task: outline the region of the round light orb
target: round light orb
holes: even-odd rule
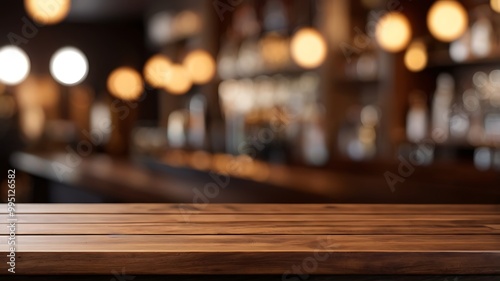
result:
[[[412,33],[410,24],[407,18],[403,14],[395,12],[389,12],[380,18],[376,25],[375,34],[376,40],[381,48],[389,52],[398,52],[404,49],[409,43],[411,39]]]
[[[193,83],[198,84],[204,84],[210,81],[214,77],[215,73],[216,66],[214,58],[205,50],[194,50],[187,55],[183,62],[185,69],[190,73],[191,77]]]
[[[69,13],[71,6],[71,0],[25,0],[24,3],[26,11],[28,14],[35,22],[46,25],[49,25],[58,23],[65,19]]]
[[[191,74],[185,69],[183,65],[173,64],[171,67],[169,72],[167,76],[167,81],[165,89],[172,94],[177,95],[185,94],[188,90],[189,91],[192,85]]]
[[[456,40],[465,33],[468,25],[468,16],[466,10],[459,1],[443,0],[439,0],[432,5],[427,16],[427,25],[430,32],[436,39],[445,42],[450,42]]]
[[[413,42],[406,51],[404,58],[404,62],[407,69],[413,72],[418,72],[422,70],[426,67],[428,61],[428,57],[427,52],[425,45],[421,42]]]
[[[58,50],[52,57],[50,63],[50,71],[55,80],[64,85],[74,85],[78,84],[83,81],[86,77],[88,73],[88,61],[85,55],[79,49],[72,47],[65,47]]]
[[[294,61],[300,66],[308,69],[315,68],[319,66],[323,63],[326,58],[327,52],[327,45],[325,40],[321,34],[316,30],[312,28],[302,28],[294,35],[291,41],[291,56]]]
[[[143,90],[143,83],[142,79],[140,75],[135,69],[128,67],[121,67],[114,70],[109,76],[107,82],[107,86],[110,93],[114,96],[123,100],[134,100],[138,98],[141,94]]]
[[[493,10],[498,13],[500,13],[500,0],[490,0],[490,5],[492,9]]]
[[[25,80],[29,73],[30,69],[30,61],[28,56],[23,50],[16,46],[7,46],[0,49],[0,82],[7,85],[16,85],[20,83]]]
[[[166,78],[170,69],[172,62],[165,55],[157,54],[150,58],[146,63],[143,71],[144,77],[147,83],[154,87],[159,88],[165,86],[167,82]]]

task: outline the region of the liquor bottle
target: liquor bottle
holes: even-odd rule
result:
[[[437,85],[434,97],[432,109],[432,136],[436,142],[443,142],[447,140],[449,136],[449,129],[450,109],[455,87],[454,84],[455,83],[453,78],[450,74],[444,73],[440,73],[437,79]]]
[[[410,95],[410,108],[407,115],[406,126],[406,133],[408,141],[414,143],[418,143],[422,141],[427,135],[428,131],[428,110],[425,98],[425,94],[421,92],[415,92]]]

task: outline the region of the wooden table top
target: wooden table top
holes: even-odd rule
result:
[[[129,274],[276,274],[286,276],[294,274],[398,274],[402,275],[421,274],[477,274],[500,275],[500,205],[401,205],[257,204],[20,204],[16,206],[16,274],[108,274],[125,271]],[[3,258],[8,251],[8,227],[0,227],[0,250]],[[0,208],[0,220],[7,222],[7,208],[4,203]]]

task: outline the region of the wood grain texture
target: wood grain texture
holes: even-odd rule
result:
[[[455,215],[468,214],[500,214],[500,205],[479,205],[475,204],[467,205],[459,205],[455,204],[443,205],[415,204],[393,204],[389,205],[383,204],[99,204],[99,208],[90,208],[88,204],[17,204],[16,211],[19,214],[66,214],[70,213],[81,214],[108,214],[172,214],[187,213],[194,214],[198,213],[209,214],[222,214],[226,213],[233,214],[451,214]],[[0,214],[7,214],[7,208],[0,209]]]
[[[222,204],[204,205],[172,204],[52,204],[22,204],[17,207],[16,273],[21,274],[106,274],[126,268],[127,274],[262,274],[275,275],[281,280],[293,280],[293,274],[306,274],[405,275],[438,274],[471,275],[500,275],[500,210],[498,205],[301,205]],[[6,226],[0,229],[0,254],[4,255],[8,251]],[[7,217],[5,204],[0,207],[0,219],[5,221]]]
[[[392,276],[384,275],[374,276],[346,275],[337,275],[333,276],[323,275],[307,275],[307,278],[300,278],[300,276],[296,276],[285,278],[281,275],[166,275],[145,275],[137,276],[133,275],[123,276],[109,274],[111,275],[93,275],[89,276],[81,275],[45,275],[35,276],[17,275],[9,277],[9,281],[65,281],[69,280],[76,281],[103,281],[118,280],[151,281],[220,281],[299,281],[303,280],[312,281],[402,281],[500,281],[500,276],[484,275],[475,276],[439,275],[415,275],[411,276],[405,275],[398,275]],[[118,273],[121,269],[114,271]]]
[[[327,223],[303,221],[299,224],[291,224],[287,222],[220,222],[198,223],[189,222],[185,223],[101,223],[97,223],[34,224],[18,224],[17,233],[21,235],[76,235],[80,234],[89,235],[122,234],[120,235],[135,234],[153,235],[158,234],[178,234],[199,235],[203,234],[220,235],[258,234],[277,235],[318,235],[357,234],[361,233],[375,235],[409,234],[420,235],[451,235],[474,234],[500,234],[500,225],[482,224],[475,222],[446,222],[424,221],[379,221],[375,222],[366,220],[362,221],[331,222]],[[8,228],[0,228],[0,235],[8,235]]]

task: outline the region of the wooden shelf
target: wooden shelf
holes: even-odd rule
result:
[[[447,52],[438,52],[440,53],[429,54],[429,63],[426,69],[434,69],[445,68],[462,67],[485,66],[491,66],[500,65],[500,53],[496,52],[482,58],[469,58],[464,61],[460,62],[456,62],[452,60]]]

